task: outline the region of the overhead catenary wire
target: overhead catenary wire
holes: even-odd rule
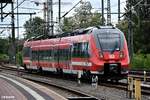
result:
[[[44,10],[42,9],[33,8],[25,7],[19,7],[17,8],[23,9],[34,10]]]
[[[142,0],[138,2],[128,10],[125,12],[128,13],[131,11],[142,2],[144,1]]]
[[[0,9],[2,9],[6,7],[8,3],[7,2],[4,6],[0,7]],[[2,6],[2,3],[1,4]]]
[[[14,8],[13,8],[12,12],[13,11],[16,9],[18,8],[16,7],[18,7],[26,1],[27,0],[24,0],[21,2]],[[12,13],[10,11],[8,14],[4,16],[4,18],[8,16],[8,15]]]

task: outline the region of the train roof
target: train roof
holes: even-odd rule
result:
[[[117,29],[113,26],[94,26],[92,27],[84,28],[73,30],[75,31],[69,32],[64,32],[64,33],[51,36],[45,37],[44,35],[36,36],[38,37],[33,37],[27,40],[28,41],[38,40],[45,39],[61,38],[62,37],[74,36],[78,35],[87,34],[91,33],[93,30],[94,29],[105,29],[103,30],[109,29],[107,30],[112,29]]]

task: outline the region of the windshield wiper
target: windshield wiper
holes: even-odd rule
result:
[[[119,51],[119,47],[117,41],[115,41],[115,45],[111,52],[112,55],[114,52],[115,51],[117,51],[115,50]]]

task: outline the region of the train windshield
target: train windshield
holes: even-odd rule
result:
[[[103,51],[108,51],[113,53],[115,51],[120,51],[122,49],[123,45],[123,33],[119,33],[121,32],[115,29],[100,29],[95,31],[95,36],[97,47],[101,49]]]

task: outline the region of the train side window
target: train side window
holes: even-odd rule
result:
[[[37,51],[39,52],[39,60],[41,60],[41,51]]]
[[[51,54],[51,50],[48,51],[49,55],[49,61],[51,61],[52,55]]]
[[[41,56],[40,54],[40,60],[43,60],[43,51],[40,51]]]
[[[57,61],[57,56],[58,58],[57,54],[58,56],[58,50],[56,49],[52,52],[54,52],[54,61]]]
[[[43,60],[47,61],[48,59],[48,53],[46,49],[44,52],[44,57],[45,59]]]
[[[78,48],[77,53],[77,57],[82,57],[82,43],[78,43]]]
[[[54,57],[54,52],[53,51],[55,50],[50,50],[50,61],[53,61]]]
[[[66,50],[64,49],[60,50],[62,51],[61,60],[63,61],[67,60],[65,59],[66,55]]]
[[[34,60],[38,60],[38,55],[37,51],[33,51],[33,52],[32,56],[33,54],[32,59]]]
[[[39,58],[42,62],[44,59],[44,52],[43,51],[39,51]]]
[[[42,51],[42,56],[44,62],[46,59],[45,55],[45,51]]]
[[[64,54],[65,60],[68,60],[68,53],[69,53],[68,49],[65,49],[65,56]]]
[[[31,50],[30,47],[24,47],[23,50],[23,56],[26,57],[30,57]]]
[[[49,61],[50,54],[48,49],[46,52],[47,52],[47,61]]]
[[[44,51],[42,51],[42,59],[44,62]]]
[[[76,54],[78,48],[78,44],[76,43],[73,44],[73,49],[72,56],[75,57],[77,56],[77,52]]]
[[[35,51],[32,51],[32,60],[35,60],[35,55],[36,57]]]
[[[74,43],[73,47],[72,56],[75,57],[80,57],[85,58],[89,57],[89,51],[88,53],[89,47],[89,43],[88,42],[84,42],[82,43]]]
[[[82,50],[83,55],[85,58],[89,57],[89,51],[88,53],[89,47],[89,43],[88,42],[84,42],[82,45],[83,49],[82,47],[83,52]]]
[[[60,49],[58,49],[58,55],[60,62],[62,59],[62,50]]]

